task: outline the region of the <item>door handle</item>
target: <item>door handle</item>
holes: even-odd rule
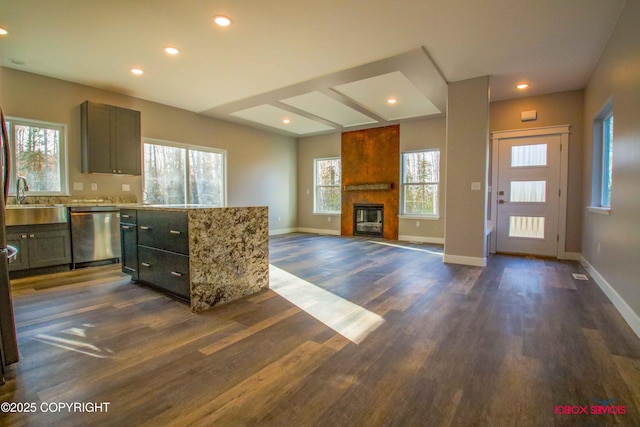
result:
[[[503,204],[506,203],[505,200],[500,199],[498,202],[499,204]]]

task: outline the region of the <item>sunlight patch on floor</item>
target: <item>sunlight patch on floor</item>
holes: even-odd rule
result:
[[[372,332],[384,323],[384,318],[364,308],[281,269],[270,264],[270,289],[278,294],[354,343],[359,344]]]
[[[443,254],[444,253],[431,250],[419,248],[412,247],[385,242],[377,241],[367,241],[368,243],[372,243],[382,245],[394,247],[408,250],[417,251],[423,252],[438,256],[443,256]]]
[[[61,334],[70,335],[80,338],[76,339],[71,339],[48,334],[39,334],[34,337],[34,340],[56,347],[98,358],[109,358],[113,357],[112,351],[108,349],[102,349],[88,342],[81,341],[84,340],[88,340],[87,333],[87,329],[94,326],[86,323],[83,328],[74,327],[61,331]]]

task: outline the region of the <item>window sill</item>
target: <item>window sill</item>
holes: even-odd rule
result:
[[[594,213],[607,216],[610,215],[611,210],[610,208],[593,206],[588,206],[587,209],[588,212]]]
[[[341,212],[318,212],[315,211],[311,214],[315,215],[328,216],[341,216]]]
[[[414,219],[421,220],[440,220],[440,216],[438,215],[398,215],[399,219],[405,219],[410,220]]]

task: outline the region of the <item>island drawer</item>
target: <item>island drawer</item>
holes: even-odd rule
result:
[[[157,211],[147,210],[139,210],[137,213],[138,235],[138,244],[154,248],[156,248],[188,255],[189,251],[188,228],[188,217],[186,212]]]
[[[120,223],[136,224],[137,220],[137,211],[134,209],[121,209],[120,212]]]
[[[142,246],[138,246],[139,273],[139,280],[143,281],[162,289],[183,299],[190,300],[189,260],[189,257],[182,255],[146,247]]]

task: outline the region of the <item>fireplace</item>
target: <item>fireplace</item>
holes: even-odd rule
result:
[[[383,227],[384,205],[380,204],[354,204],[354,221],[353,225],[354,235],[373,236],[383,237]]]

